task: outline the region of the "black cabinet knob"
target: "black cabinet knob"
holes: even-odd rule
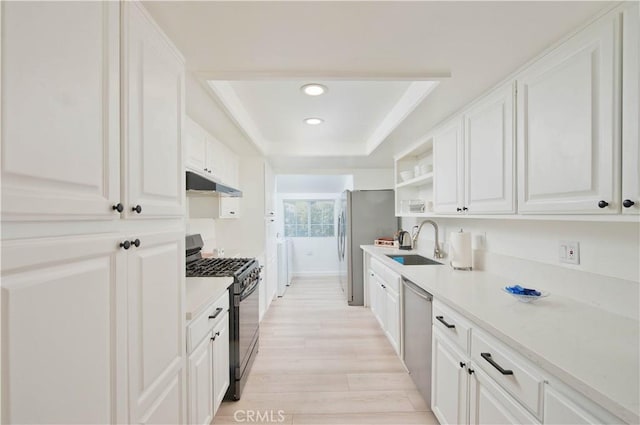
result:
[[[471,375],[475,372],[474,371],[473,369],[468,369],[468,374]]]
[[[139,214],[142,212],[142,207],[139,205],[134,206],[136,207],[132,207],[132,211],[133,211]]]
[[[464,368],[466,364],[467,363],[461,362],[459,364],[461,368]]]
[[[128,250],[129,249],[131,245],[130,241],[125,241],[121,243],[120,242],[120,247],[126,250]]]
[[[463,207],[462,210],[464,211],[468,211],[468,208],[467,207]]]
[[[112,206],[112,209],[118,212],[119,213],[123,212],[124,208],[122,204],[120,203],[117,204]]]
[[[131,241],[131,244],[135,246],[135,247],[139,247],[141,243],[139,239],[134,239],[136,240]]]
[[[626,208],[628,208],[632,207],[635,203],[629,199],[625,199],[623,202],[623,206]]]
[[[456,211],[458,212],[461,212],[462,210],[462,209],[458,207],[457,209],[456,207]]]
[[[609,204],[609,203],[603,200],[601,200],[600,202],[599,200],[598,207],[600,208],[604,208],[608,206]]]
[[[233,211],[228,212],[233,215],[236,213]]]

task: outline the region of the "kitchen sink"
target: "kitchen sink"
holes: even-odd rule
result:
[[[400,264],[407,265],[442,265],[442,263],[433,260],[419,255],[414,254],[408,255],[386,255]]]

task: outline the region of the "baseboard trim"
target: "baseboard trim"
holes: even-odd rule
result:
[[[310,278],[308,279],[327,278],[338,278],[339,275],[337,271],[320,271],[316,272],[312,271],[310,272],[296,272],[292,273],[292,277],[298,279],[305,279]]]

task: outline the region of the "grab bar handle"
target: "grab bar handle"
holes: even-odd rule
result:
[[[489,353],[481,353],[481,357],[489,363],[495,368],[503,375],[513,375],[513,371],[511,370],[507,370],[503,368],[493,360],[491,354]]]
[[[436,319],[446,326],[447,328],[451,329],[455,328],[455,325],[453,324],[451,324],[445,321],[443,316],[436,316]]]

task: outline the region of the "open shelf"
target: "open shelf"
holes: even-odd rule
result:
[[[418,186],[431,182],[433,179],[433,172],[431,172],[419,176],[409,180],[397,184],[396,187],[397,188],[407,187]]]

